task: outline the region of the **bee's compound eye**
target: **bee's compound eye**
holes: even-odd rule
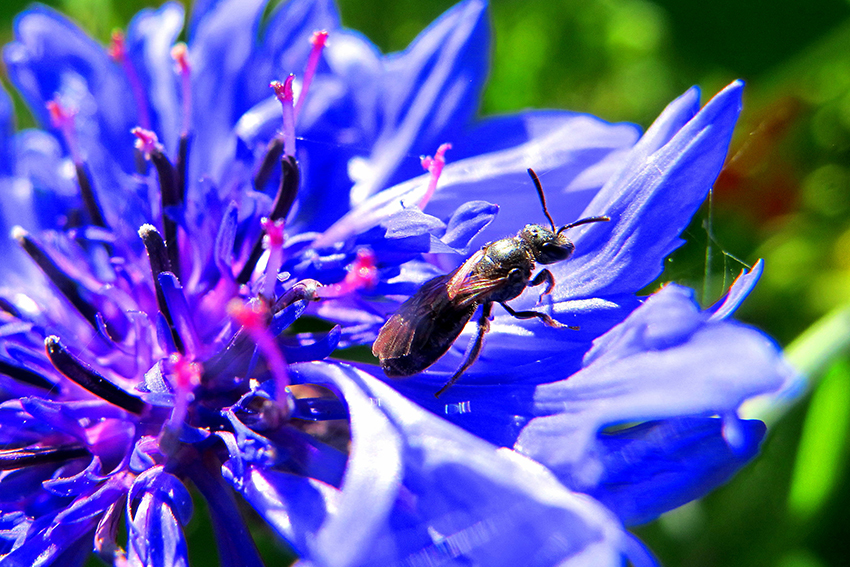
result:
[[[538,261],[543,264],[549,264],[566,260],[572,253],[574,249],[574,245],[570,242],[564,244],[560,244],[552,242],[546,242],[539,248]]]

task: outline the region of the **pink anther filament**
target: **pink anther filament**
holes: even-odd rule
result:
[[[171,51],[171,55],[176,64],[176,72],[180,75],[181,79],[182,107],[182,130],[181,135],[186,136],[190,132],[192,106],[191,101],[191,69],[188,58],[188,49],[185,43],[180,42],[174,45]]]
[[[135,143],[135,147],[149,160],[154,152],[162,152],[163,148],[154,132],[140,127],[135,127],[130,132],[138,138]]]
[[[46,106],[49,112],[52,126],[59,129],[68,147],[69,152],[75,164],[82,165],[82,157],[80,153],[76,135],[75,122],[74,117],[77,112],[65,106],[61,102],[58,94],[54,96],[54,100],[48,102]]]
[[[366,248],[362,248],[357,251],[357,257],[350,267],[348,272],[342,282],[321,288],[317,291],[318,297],[327,299],[343,297],[361,289],[369,289],[375,286],[378,281],[378,276],[374,252]]]
[[[110,44],[107,50],[107,52],[112,60],[118,63],[122,63],[126,58],[126,48],[124,34],[120,29],[117,29],[112,32]]]
[[[294,157],[295,153],[295,119],[294,115],[292,83],[294,79],[294,75],[290,74],[282,84],[280,81],[273,81],[269,84],[274,90],[276,96],[282,105],[283,123],[283,128],[282,132],[284,144],[284,154]]]
[[[294,117],[297,121],[301,108],[305,101],[314,76],[323,50],[327,42],[328,32],[324,30],[315,32],[310,40],[312,47],[304,73],[301,91],[297,102],[294,108]]]
[[[264,284],[263,289],[263,295],[271,302],[274,298],[274,291],[278,273],[283,262],[284,226],[284,219],[278,219],[273,221],[265,217],[261,219],[261,225],[265,233],[263,240],[264,246],[268,249],[269,255],[266,267]]]
[[[430,173],[429,184],[425,194],[419,203],[420,210],[424,210],[434,193],[445,163],[445,152],[452,147],[450,143],[444,143],[438,147],[437,151],[433,157],[427,156],[422,156],[421,161],[422,167]]]
[[[151,129],[150,114],[144,89],[138,75],[132,62],[127,55],[125,37],[123,33],[119,28],[112,32],[110,45],[107,50],[111,58],[117,63],[121,65],[127,77],[139,114],[139,122],[142,127],[146,129]]]
[[[228,311],[231,316],[249,335],[256,344],[265,359],[276,382],[276,396],[279,401],[285,400],[285,392],[289,384],[289,380],[286,362],[282,352],[267,326],[268,310],[264,301],[254,301],[251,305],[247,305],[237,298],[228,303]]]

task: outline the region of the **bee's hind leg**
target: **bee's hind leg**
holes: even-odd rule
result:
[[[484,335],[489,331],[490,325],[489,319],[492,312],[493,302],[488,302],[483,305],[481,315],[477,322],[477,332],[475,337],[466,351],[464,360],[458,369],[445,384],[434,394],[437,399],[459,379],[466,370],[473,364],[480,354],[483,344]]]
[[[507,304],[500,301],[500,305],[512,316],[518,319],[524,319],[537,318],[547,325],[556,328],[568,328],[572,330],[579,330],[579,327],[575,326],[566,325],[555,320],[547,314],[531,310],[525,311],[516,311]]]

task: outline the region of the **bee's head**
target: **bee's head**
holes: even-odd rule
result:
[[[573,252],[575,247],[573,243],[559,231],[555,232],[546,227],[536,224],[528,224],[520,232],[518,236],[528,244],[535,258],[535,261],[541,264],[551,264],[565,260],[569,258]]]

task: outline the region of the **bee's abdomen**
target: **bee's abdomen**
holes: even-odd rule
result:
[[[409,352],[398,356],[386,356],[380,358],[380,364],[387,376],[392,377],[401,377],[410,376],[424,370],[433,364],[446,353],[462,331],[477,307],[476,303],[462,309],[450,310],[445,310],[435,313],[432,320],[415,334]]]

